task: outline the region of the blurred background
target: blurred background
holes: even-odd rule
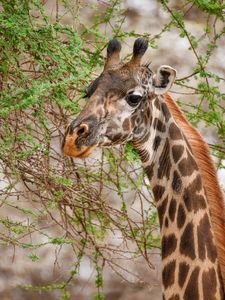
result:
[[[225,44],[224,9],[223,1],[197,1],[115,0],[111,1],[53,0],[2,0],[0,4],[0,32],[1,36],[0,77],[0,228],[0,246],[1,250],[0,271],[0,299],[5,300],[47,299],[100,300],[134,300],[161,299],[161,271],[158,221],[148,180],[143,173],[140,160],[130,144],[112,149],[97,150],[88,158],[84,160],[63,157],[60,147],[66,125],[73,120],[86,101],[83,97],[85,88],[102,70],[107,42],[114,37],[121,41],[123,61],[129,60],[135,38],[142,36],[149,39],[149,49],[143,60],[151,61],[152,71],[164,63],[177,69],[177,79],[170,92],[179,104],[191,123],[198,128],[210,147],[221,186],[225,189],[225,124],[224,120],[225,80],[225,67],[224,48]]]

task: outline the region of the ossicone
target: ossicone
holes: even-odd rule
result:
[[[134,42],[133,51],[133,55],[129,63],[130,64],[135,66],[139,66],[141,62],[141,60],[143,56],[148,48],[148,40],[140,38],[139,38]]]
[[[107,47],[107,56],[105,65],[105,69],[107,69],[119,64],[120,62],[120,56],[121,46],[120,42],[116,39],[112,39],[109,43]]]

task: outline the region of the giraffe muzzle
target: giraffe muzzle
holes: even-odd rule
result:
[[[94,127],[89,125],[85,123],[82,123],[78,125],[77,124],[72,122],[67,128],[66,131],[63,141],[62,146],[62,150],[64,154],[69,156],[83,158],[87,157],[97,146],[96,139],[95,131],[96,131]]]

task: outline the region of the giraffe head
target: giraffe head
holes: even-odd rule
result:
[[[146,134],[146,129],[149,119],[152,119],[152,113],[150,104],[152,100],[168,91],[172,84],[176,75],[176,71],[168,66],[160,66],[155,74],[151,70],[148,65],[141,65],[141,59],[148,47],[148,41],[141,39],[137,39],[134,44],[132,57],[130,61],[124,64],[120,63],[119,55],[121,48],[120,43],[115,39],[109,42],[107,49],[107,56],[104,69],[100,76],[92,82],[86,91],[87,96],[89,99],[82,111],[78,116],[67,128],[62,147],[65,154],[75,157],[86,157],[98,146],[109,146],[121,144],[130,141],[141,140]]]

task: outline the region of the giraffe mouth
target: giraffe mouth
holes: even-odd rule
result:
[[[77,158],[82,158],[82,159],[87,157],[94,151],[97,146],[97,144],[89,147],[85,147],[85,149],[78,151],[80,150],[78,150],[74,147],[70,148],[72,147],[67,147],[66,144],[63,148],[63,153],[66,155]]]

